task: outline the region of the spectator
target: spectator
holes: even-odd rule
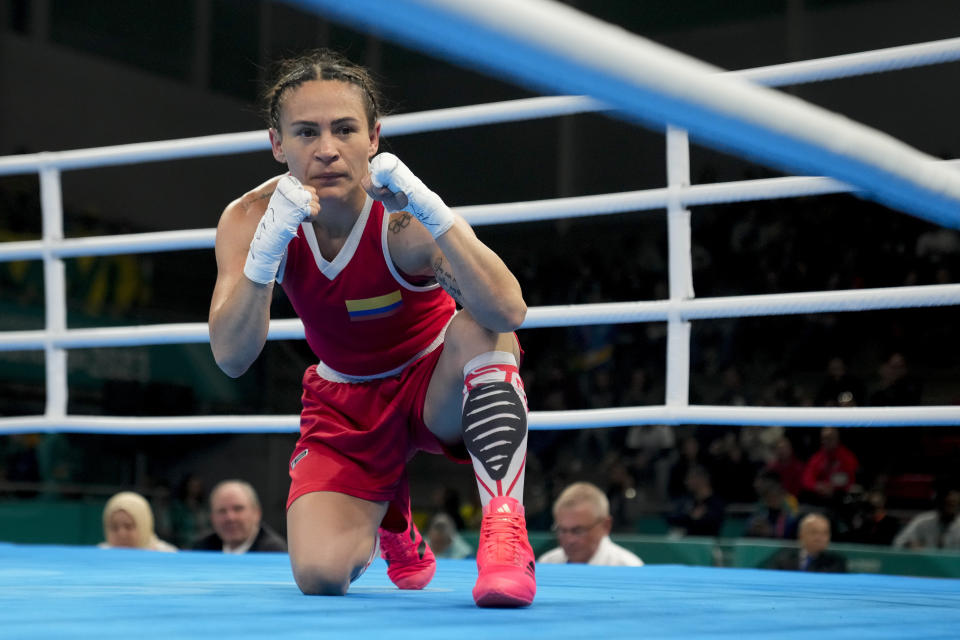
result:
[[[905,356],[900,352],[893,352],[879,368],[880,388],[875,391],[871,397],[871,404],[875,406],[911,406],[920,404],[922,392],[922,384],[920,380],[910,374]]]
[[[758,474],[754,484],[760,502],[747,524],[745,536],[786,539],[795,539],[797,532],[798,506],[796,498],[785,491],[777,474],[771,470],[763,470]]]
[[[722,386],[715,403],[719,405],[728,406],[749,406],[754,404],[744,383],[740,371],[734,366],[730,366],[723,370],[721,377]]]
[[[740,429],[739,442],[749,460],[756,465],[762,466],[771,463],[776,457],[776,448],[780,440],[784,437],[785,429],[781,426],[745,426]]]
[[[725,504],[719,497],[714,494],[709,472],[703,466],[694,466],[688,471],[686,480],[687,494],[679,500],[673,513],[667,517],[668,524],[675,528],[680,529],[685,535],[700,536],[718,536],[723,523],[725,511]]]
[[[821,406],[861,406],[865,403],[866,397],[865,387],[860,379],[848,373],[845,361],[839,357],[833,357],[829,362],[827,368],[827,374],[816,395],[816,405]]]
[[[788,494],[799,496],[802,486],[802,480],[805,463],[795,456],[792,442],[785,436],[779,439],[774,448],[774,459],[767,464],[767,468],[777,474],[783,487]]]
[[[612,541],[609,536],[612,524],[607,497],[597,486],[586,482],[576,482],[567,487],[558,497],[553,506],[554,524],[553,528],[560,546],[545,553],[538,559],[538,563],[581,563],[606,566],[643,566],[642,560],[633,553]]]
[[[206,493],[203,479],[197,475],[189,474],[181,481],[176,497],[171,506],[171,519],[176,541],[181,547],[186,547],[200,535],[210,530],[209,506],[206,501]]]
[[[12,434],[6,437],[6,451],[0,451],[4,454],[0,460],[0,479],[16,483],[23,483],[35,485],[41,481],[40,466],[37,453],[43,434]],[[36,489],[21,490],[14,493],[15,497],[29,498],[36,495]]]
[[[434,515],[430,522],[427,532],[427,540],[436,557],[458,559],[471,557],[474,553],[473,549],[460,535],[453,519],[447,513],[441,512]]]
[[[621,461],[617,459],[611,459],[604,465],[608,469],[604,484],[607,488],[606,493],[609,505],[609,512],[613,520],[613,530],[632,530],[635,522],[643,514],[645,498],[641,492],[645,489],[637,481],[630,469]]]
[[[671,461],[670,457],[675,448],[676,440],[672,427],[668,425],[635,425],[627,429],[624,446],[628,469],[638,482],[652,484],[653,494],[658,502],[666,502],[668,494],[667,490]],[[625,406],[640,406],[635,401]]]
[[[872,489],[864,497],[853,514],[850,530],[842,540],[854,543],[880,545],[887,546],[891,545],[900,528],[898,520],[886,513],[886,495],[880,489]]]
[[[619,402],[620,406],[641,406],[659,403],[659,396],[651,387],[650,378],[644,368],[636,367],[631,370],[629,381],[620,398]],[[670,436],[672,446],[672,432]],[[665,428],[669,428],[661,424]]]
[[[172,499],[170,487],[166,481],[160,480],[152,488],[152,499],[154,518],[154,529],[158,536],[166,540],[175,540],[176,533],[173,526],[172,515]]]
[[[938,549],[943,548],[960,549],[960,489],[951,488],[947,490],[938,492],[935,509],[921,513],[914,517],[894,539],[893,546],[898,548],[921,549]]]
[[[826,427],[821,430],[821,447],[808,461],[803,471],[801,501],[824,505],[840,502],[849,492],[854,482],[859,463],[855,455],[840,443],[838,429],[831,427]]]
[[[800,521],[799,530],[799,548],[784,549],[778,553],[767,563],[766,568],[784,570],[794,570],[814,572],[837,573],[843,573],[847,571],[846,560],[843,556],[827,550],[830,542],[830,523],[823,515],[812,513],[807,515]]]
[[[956,230],[938,227],[917,235],[915,250],[917,257],[924,259],[932,263],[939,263],[951,257],[960,254],[960,235]]]
[[[757,466],[748,459],[738,439],[738,434],[733,431],[729,431],[711,442],[709,448],[710,459],[709,467],[712,478],[716,478],[715,487],[716,492],[726,503],[750,503],[756,498],[753,486],[757,470]]]
[[[257,494],[250,484],[241,480],[228,480],[217,483],[210,495],[211,521],[214,532],[202,538],[193,544],[193,550],[210,550],[236,554],[270,551],[286,552],[286,543],[282,537],[262,521],[262,511]]]
[[[703,466],[706,462],[706,457],[701,451],[699,442],[695,436],[689,435],[680,440],[679,457],[673,464],[670,469],[668,484],[668,495],[672,500],[681,497],[685,492],[685,486],[688,470],[694,466]]]
[[[158,538],[154,531],[154,518],[150,505],[144,497],[134,492],[126,491],[115,494],[107,501],[103,513],[103,525],[105,541],[99,544],[99,548],[134,548],[147,550],[172,552],[177,551],[176,547]]]

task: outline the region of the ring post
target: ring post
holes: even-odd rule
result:
[[[667,134],[667,164],[668,198],[667,210],[668,226],[669,282],[669,298],[672,303],[693,299],[690,211],[682,206],[682,191],[690,187],[689,168],[689,147],[687,131],[668,125]],[[676,305],[672,304],[668,315],[666,367],[666,404],[670,409],[686,408],[689,401],[689,386],[690,322],[683,319]]]

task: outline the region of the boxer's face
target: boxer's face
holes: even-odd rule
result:
[[[279,162],[286,162],[292,175],[304,183],[315,187],[322,205],[325,200],[356,201],[361,205],[365,196],[360,180],[368,173],[369,159],[376,153],[379,143],[379,122],[373,129],[369,127],[361,88],[353,84],[336,80],[317,80],[306,82],[285,92],[280,106],[280,130],[270,132],[274,156]]]

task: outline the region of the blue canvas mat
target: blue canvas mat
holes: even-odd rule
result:
[[[436,577],[424,592],[398,591],[387,579],[384,562],[377,560],[345,597],[306,597],[296,589],[285,553],[237,556],[205,552],[160,553],[128,550],[0,544],[0,639],[58,638],[365,638],[462,640],[466,638],[807,638],[960,638],[960,581],[871,575],[836,575],[659,565],[637,568],[539,565],[538,594],[532,608],[516,610],[478,609],[470,597],[477,570],[473,560],[439,560]]]

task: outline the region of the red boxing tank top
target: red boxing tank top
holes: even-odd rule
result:
[[[441,334],[455,311],[455,302],[439,285],[417,286],[410,284],[400,275],[390,256],[387,241],[389,218],[381,203],[368,199],[360,217],[337,256],[330,263],[321,256],[312,225],[308,222],[303,224],[289,244],[280,283],[305,327],[306,340],[316,356],[328,367],[347,376],[376,376],[402,367],[437,343]]]

